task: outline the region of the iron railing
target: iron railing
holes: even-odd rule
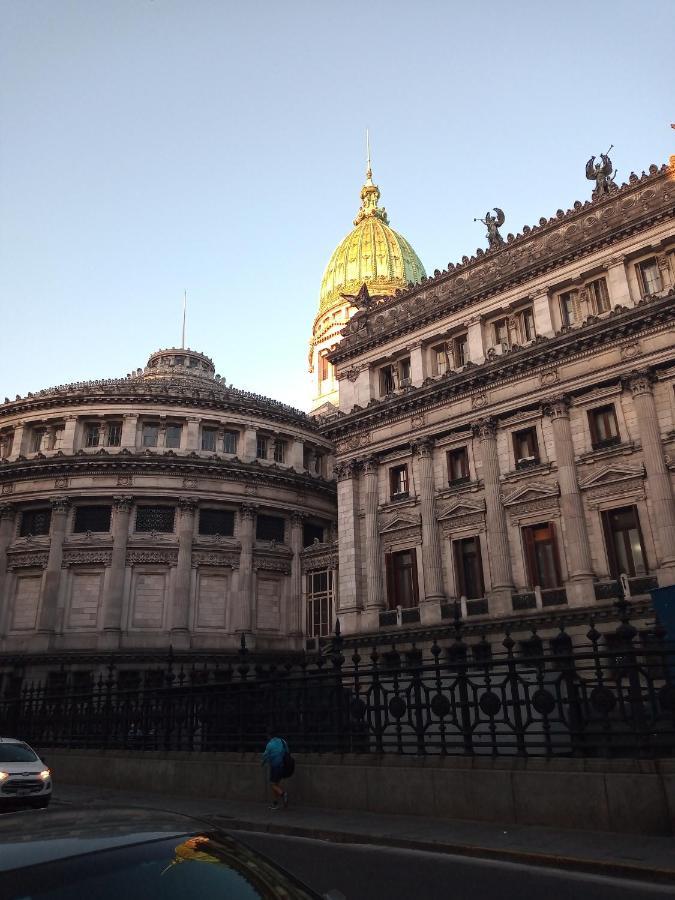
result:
[[[370,648],[358,646],[347,649],[339,630],[323,653],[269,665],[256,665],[243,641],[237,658],[215,667],[178,664],[170,651],[164,668],[149,670],[132,686],[111,660],[105,673],[85,687],[50,689],[44,684],[28,683],[18,694],[0,699],[0,733],[20,736],[38,747],[258,752],[270,731],[283,735],[295,752],[634,757],[675,756],[675,648],[658,622],[640,634],[630,621],[628,601],[617,601],[618,625],[600,633],[592,619],[586,635],[573,641],[562,624],[557,633],[542,639],[535,629],[517,643],[507,630],[498,643],[464,641],[462,620],[455,616],[452,638],[419,646],[401,643]]]

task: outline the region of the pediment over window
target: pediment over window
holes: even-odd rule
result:
[[[637,478],[643,478],[645,474],[644,464],[633,466],[612,464],[601,468],[591,473],[578,481],[581,489],[587,489],[593,487],[625,481]]]
[[[527,484],[522,486],[507,496],[503,497],[503,505],[507,507],[522,503],[557,497],[560,494],[558,482],[551,483],[543,483]]]
[[[406,528],[417,527],[420,523],[419,516],[406,516],[398,515],[389,521],[384,523],[380,529],[380,533],[383,534],[400,530]]]
[[[461,516],[478,513],[483,513],[485,510],[485,504],[483,500],[477,501],[472,501],[461,499],[442,510],[437,517],[438,522],[446,521]]]

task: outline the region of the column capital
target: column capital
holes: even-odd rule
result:
[[[498,424],[496,419],[492,417],[486,417],[486,418],[479,420],[471,425],[474,436],[478,437],[481,441],[492,440],[496,439],[497,430]]]
[[[245,503],[240,506],[240,515],[243,520],[253,520],[257,512],[257,506],[253,504]]]
[[[352,478],[359,474],[361,466],[360,462],[356,460],[349,460],[335,464],[334,471],[336,477],[338,481],[344,481]]]
[[[625,254],[617,254],[607,259],[605,264],[607,268],[613,267],[619,265],[623,265],[625,260]]]
[[[134,502],[134,498],[130,496],[122,496],[118,495],[113,497],[113,508],[117,511],[126,512],[130,512]]]
[[[566,394],[562,394],[557,396],[550,398],[542,403],[542,413],[553,420],[565,418],[569,418],[569,410],[571,403],[571,398]]]
[[[362,471],[367,475],[377,474],[379,467],[379,459],[375,456],[371,456],[366,458],[361,461]]]
[[[68,512],[71,502],[70,498],[66,497],[55,497],[57,498],[52,498],[50,502],[53,513],[60,513],[64,514]]]
[[[647,368],[640,370],[635,370],[622,377],[623,384],[629,388],[633,397],[652,393],[652,385],[655,379],[653,372]]]
[[[193,514],[197,508],[198,504],[198,499],[194,497],[181,497],[178,501],[178,505],[182,513],[186,513]]]
[[[290,515],[291,528],[302,528],[304,522],[307,517],[307,514],[300,511],[293,510]]]
[[[411,443],[411,449],[414,454],[421,458],[430,458],[433,452],[434,442],[432,438],[425,437]]]
[[[128,412],[123,414],[123,418],[126,419],[137,418],[139,417],[139,413],[135,412]],[[71,416],[73,417],[68,417],[71,418],[76,418],[76,416]]]
[[[13,519],[16,514],[16,508],[14,505],[7,503],[2,503],[0,506],[0,520],[7,519]]]

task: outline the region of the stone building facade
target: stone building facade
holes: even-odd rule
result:
[[[257,652],[300,650],[307,625],[303,572],[334,539],[336,517],[331,444],[306,415],[278,402],[227,386],[205,355],[182,348],[153,353],[144,369],[122,379],[60,386],[0,405],[0,648],[4,661],[76,660],[83,654],[143,659],[154,651],[227,651],[239,647],[242,633]]]
[[[323,420],[322,434],[335,444],[339,518],[339,618],[345,634],[367,634],[402,626],[429,626],[451,617],[456,600],[467,623],[544,618],[610,608],[622,585],[629,596],[648,602],[648,588],[675,582],[675,511],[672,482],[675,465],[675,201],[666,166],[649,171],[550,218],[415,285],[357,310],[328,356],[339,384],[339,412]]]

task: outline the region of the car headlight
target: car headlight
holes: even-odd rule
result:
[[[39,773],[42,780],[47,780],[50,776],[50,771],[49,769],[45,769]]]
[[[2,771],[0,771],[0,782],[1,782],[5,780],[9,777],[9,773]]]

